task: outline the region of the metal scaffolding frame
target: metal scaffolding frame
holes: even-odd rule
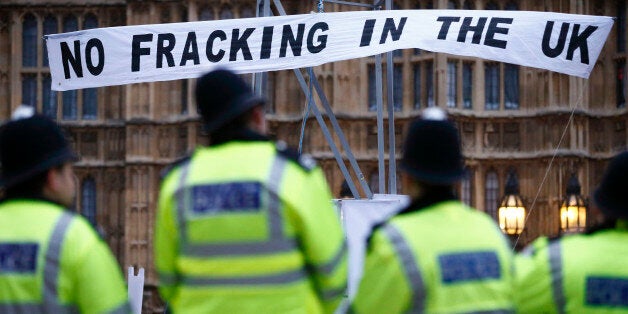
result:
[[[361,171],[335,116],[330,104],[315,75],[310,75],[309,82],[314,89],[329,119],[350,164],[367,198],[372,200],[373,194],[364,175]],[[395,151],[396,147],[395,143],[393,85],[393,51],[386,53],[388,130],[389,136],[389,185],[388,194],[397,194],[396,161]],[[383,110],[383,95],[382,58],[381,54],[376,54],[375,59],[376,89],[377,121],[377,127],[379,190],[380,194],[386,194],[385,183],[384,127]],[[331,133],[316,103],[314,103],[311,108],[333,153],[343,175],[355,199],[361,199],[360,195],[344,162],[343,157],[335,143]],[[379,11],[384,3],[387,10],[392,9],[392,0],[376,0],[371,4],[348,1],[332,0],[319,0],[319,2],[364,7]],[[254,92],[262,96],[267,87],[267,73],[255,73],[253,79]],[[270,0],[257,0],[256,17],[274,16],[270,6]],[[301,69],[293,69],[303,93],[309,96],[310,90]],[[286,13],[280,0],[272,0],[279,15],[284,16]],[[309,73],[314,73],[310,67],[305,69]]]

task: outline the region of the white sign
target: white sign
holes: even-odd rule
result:
[[[102,28],[46,36],[53,91],[123,84],[193,78],[218,67],[225,67],[240,73],[272,71],[314,66],[325,63],[369,56],[397,49],[419,48],[430,51],[477,57],[527,66],[588,78],[614,22],[611,17],[567,14],[546,12],[458,10],[388,10],[306,14],[300,15]]]
[[[406,195],[378,194],[374,194],[372,200],[365,199],[357,200],[351,199],[338,201],[337,205],[340,209],[341,215],[343,219],[343,226],[346,234],[348,247],[348,295],[349,299],[353,299],[357,291],[360,280],[362,276],[366,251],[367,240],[371,235],[373,226],[386,221],[392,216],[410,204],[410,198]]]

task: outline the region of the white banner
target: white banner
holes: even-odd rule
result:
[[[240,73],[271,71],[315,66],[325,63],[369,56],[397,49],[418,48],[426,50],[481,58],[540,68],[581,77],[588,78],[613,24],[611,17],[566,14],[546,12],[455,10],[393,10],[389,11],[360,11],[329,13],[319,13],[285,16],[101,28],[46,36],[53,90],[65,90],[123,84],[193,78],[217,67],[226,67]]]

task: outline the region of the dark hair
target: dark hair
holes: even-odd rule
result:
[[[4,199],[28,198],[38,198],[42,197],[43,189],[46,183],[47,179],[48,172],[55,168],[51,168],[39,174],[33,176],[27,180],[9,187],[5,188]]]
[[[224,125],[217,129],[209,133],[210,137],[210,145],[214,145],[220,143],[226,142],[233,139],[238,137],[244,131],[248,129],[248,126],[253,116],[253,111],[260,106],[256,106],[249,109]]]

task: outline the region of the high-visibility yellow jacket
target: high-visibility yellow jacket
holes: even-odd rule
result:
[[[523,313],[628,313],[628,230],[624,228],[600,230],[591,234],[572,235],[550,240],[544,237],[538,239],[516,257],[517,269],[515,298],[518,312]]]
[[[395,216],[373,233],[368,249],[363,276],[356,296],[351,309],[357,313],[507,313],[514,312],[513,295],[513,255],[503,235],[491,218],[455,200],[450,200],[430,205],[417,211],[412,211]]]
[[[12,199],[0,203],[0,313],[73,313],[78,311],[84,313],[129,313],[130,309],[127,299],[127,292],[119,266],[107,246],[84,218],[77,216],[50,202],[30,199]]]
[[[174,167],[164,178],[160,191],[155,240],[155,261],[160,280],[159,291],[175,312],[203,313],[331,313],[338,306],[346,291],[346,246],[338,215],[332,203],[330,193],[322,172],[313,162],[292,158],[270,141],[233,141],[214,146],[197,148],[191,158]]]

